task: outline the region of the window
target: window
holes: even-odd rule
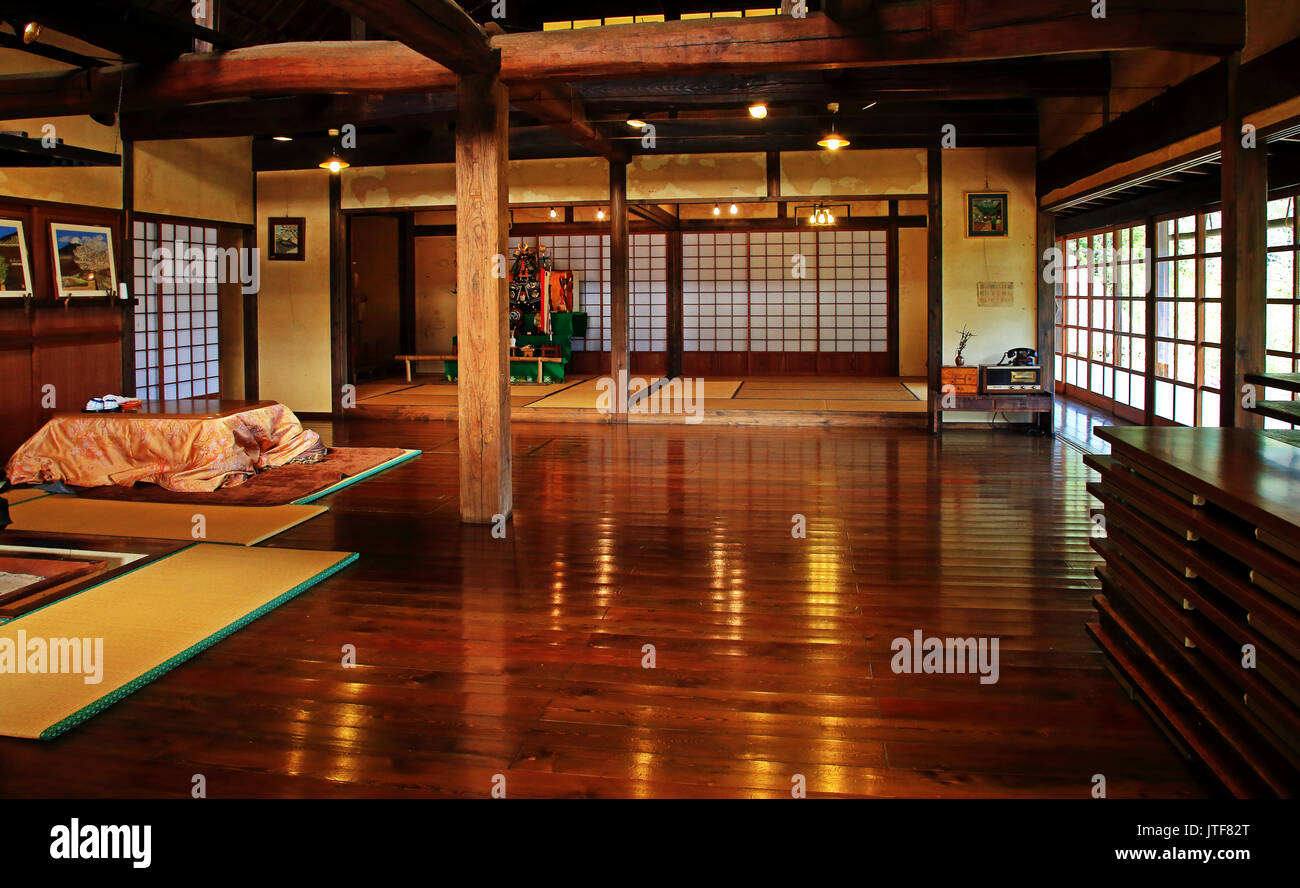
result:
[[[1292,194],[1268,202],[1267,241],[1268,245],[1267,268],[1266,371],[1272,373],[1300,373],[1300,302],[1298,298],[1297,277],[1298,271],[1297,252],[1300,248],[1300,240],[1297,236],[1297,195]],[[1261,399],[1276,400],[1296,399],[1296,393],[1270,388],[1260,395]],[[1297,425],[1266,417],[1265,424],[1267,428],[1293,428]]]
[[[220,396],[218,280],[217,258],[212,254],[217,246],[217,228],[208,226],[175,224],[135,219],[133,226],[133,276],[137,305],[135,316],[135,340],[136,396],[146,400],[170,400]],[[173,269],[177,274],[154,274],[168,271],[167,266],[155,267],[156,251],[161,248],[178,257],[195,248],[205,252],[202,276],[195,275],[199,265],[181,262]]]
[[[1219,422],[1220,380],[1221,240],[1221,213],[1213,212],[1161,220],[1156,223],[1155,292],[1156,331],[1155,391],[1154,416],[1187,426],[1217,426]]]
[[[553,268],[558,271],[572,271],[576,282],[578,309],[589,316],[587,336],[572,340],[572,350],[605,351],[610,350],[610,322],[607,312],[609,301],[609,235],[548,235],[528,240],[535,246],[546,246],[553,261]],[[509,242],[511,251],[525,239],[513,236]]]
[[[631,234],[629,241],[630,265],[629,304],[630,349],[637,352],[663,352],[667,350],[667,236],[663,234]]]

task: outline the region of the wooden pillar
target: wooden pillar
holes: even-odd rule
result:
[[[1155,260],[1157,227],[1153,217],[1148,217],[1145,221],[1145,240],[1147,252],[1144,263],[1145,277],[1145,334],[1146,340],[1144,394],[1144,425],[1155,425],[1156,372],[1158,351],[1156,338],[1157,333],[1156,289],[1159,266]]]
[[[927,151],[928,193],[927,269],[928,299],[927,397],[931,432],[938,433],[942,428],[942,415],[938,409],[940,397],[943,335],[942,190],[942,149],[931,148]]]
[[[493,523],[494,516],[511,514],[512,503],[508,345],[508,93],[496,75],[465,74],[458,77],[456,147],[457,342],[458,346],[459,478],[461,521],[468,523]]]
[[[398,218],[399,223],[398,238],[399,294],[399,344],[403,354],[415,354],[417,349],[415,298],[415,259],[414,213],[404,212]]]
[[[1267,146],[1261,143],[1249,148],[1242,145],[1242,117],[1238,96],[1239,53],[1227,58],[1225,85],[1228,111],[1221,127],[1221,238],[1222,246],[1221,375],[1220,426],[1263,427],[1263,418],[1241,408],[1244,374],[1265,370],[1266,266]]]
[[[1036,348],[1038,352],[1044,392],[1049,395],[1054,395],[1055,375],[1054,360],[1057,308],[1056,295],[1056,285],[1049,277],[1049,270],[1064,272],[1060,269],[1053,269],[1051,259],[1055,245],[1055,217],[1049,213],[1037,212],[1036,247],[1038,252],[1037,305],[1037,331]],[[1041,432],[1051,434],[1054,423],[1054,413],[1036,414],[1036,424]]]
[[[331,398],[333,416],[342,417],[343,386],[350,381],[349,356],[349,342],[350,316],[347,218],[341,208],[341,183],[339,173],[329,173],[330,242],[331,368]]]
[[[617,419],[626,420],[628,408],[626,380],[630,371],[629,328],[629,221],[626,194],[626,162],[618,158],[609,160],[610,190],[610,262],[611,376],[614,383],[613,413]]]
[[[116,259],[119,279],[118,283],[127,282],[130,299],[120,303],[122,311],[122,353],[121,357],[122,377],[122,394],[134,397],[136,393],[135,338],[135,310],[136,300],[144,295],[135,293],[134,256],[134,147],[132,141],[124,141],[121,148],[122,168],[122,234]],[[112,299],[119,300],[120,293],[114,293]]]
[[[899,207],[897,200],[889,200],[888,205],[889,226],[886,232],[886,261],[888,310],[887,323],[887,343],[889,350],[889,373],[894,376],[900,376],[899,314],[900,310],[900,253],[898,219]]]
[[[670,378],[681,377],[683,372],[684,333],[683,328],[683,262],[682,255],[683,233],[679,228],[666,232],[667,253],[667,370],[666,375]]]

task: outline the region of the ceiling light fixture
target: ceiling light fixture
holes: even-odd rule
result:
[[[629,127],[636,129],[644,129],[647,125],[646,121],[638,115],[632,115],[627,118],[626,122]]]
[[[557,212],[555,208],[551,208],[549,212],[549,216],[553,219],[557,218]]]
[[[714,216],[718,216],[722,213],[719,205],[715,204],[712,212]]]
[[[31,44],[37,41],[40,37],[43,29],[39,23],[33,21],[26,24],[22,32],[22,39],[24,44]]]
[[[748,107],[748,112],[751,117],[758,120],[765,119],[768,115],[768,108],[766,104],[762,103],[756,103]]]
[[[327,134],[332,137],[336,137],[336,136],[340,135],[340,130],[336,128],[331,128],[327,130]]]
[[[598,221],[603,221],[605,218],[605,213],[603,209],[598,209],[596,216]]]
[[[730,214],[734,215],[738,213],[738,206],[734,203],[730,205],[729,210]]]
[[[818,145],[830,151],[835,151],[850,145],[850,141],[837,133],[833,118],[832,120],[830,132],[818,141]],[[833,115],[838,113],[839,109],[839,102],[832,102],[827,104],[827,110]]]
[[[319,168],[326,169],[333,173],[337,173],[351,165],[348,162],[335,154],[318,164]]]
[[[272,137],[274,141],[281,142],[289,142],[294,141],[292,137],[280,135]]]

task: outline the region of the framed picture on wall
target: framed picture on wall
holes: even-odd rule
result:
[[[55,270],[55,279],[58,298],[110,296],[116,293],[117,287],[113,234],[110,228],[97,226],[51,222],[51,245]]]
[[[967,237],[1002,237],[1008,234],[1008,192],[969,192],[967,196],[967,208],[968,216]]]
[[[31,269],[22,220],[0,219],[0,297],[15,297],[20,298],[32,295],[33,291]]]
[[[305,257],[305,217],[280,217],[268,219],[268,231],[269,259],[302,261]]]

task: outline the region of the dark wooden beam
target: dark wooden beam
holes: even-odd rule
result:
[[[542,83],[538,84],[516,84],[509,89],[511,104],[562,133],[592,154],[610,159],[626,160],[627,151],[617,146],[589,120],[583,99],[572,87],[562,83]]]
[[[14,134],[0,133],[0,166],[12,167],[87,166],[119,166],[123,163],[120,155],[96,150],[67,145],[60,140],[52,148],[45,148],[41,138],[31,138]]]
[[[847,25],[854,25],[863,23],[871,13],[874,5],[874,0],[823,0],[823,9],[828,16],[837,22]]]
[[[332,391],[331,396],[332,412],[335,417],[343,417],[343,386],[352,381],[349,354],[351,303],[349,296],[350,280],[348,254],[349,248],[348,219],[341,209],[341,180],[339,175],[329,175],[330,248],[329,260],[330,276],[331,383]]]
[[[1120,49],[1153,48],[1222,53],[1239,48],[1245,39],[1241,0],[1208,0],[1197,10],[1172,10],[1166,0],[1145,0],[1110,9],[1107,19],[1094,21],[1077,0],[1043,0],[1027,11],[1000,3],[932,0],[928,3],[882,6],[879,29],[864,37],[820,14],[786,21],[779,17],[698,20],[493,36],[489,43],[502,52],[501,79],[510,84],[710,73],[717,74],[874,67],[979,60]],[[0,118],[9,119],[113,111],[120,93],[131,107],[149,109],[234,98],[315,93],[375,93],[444,91],[454,88],[455,72],[398,43],[345,41],[251,47],[220,54],[197,54],[144,71],[134,64],[87,73],[14,75],[0,79]]]
[[[677,216],[667,212],[655,205],[630,205],[629,209],[633,213],[665,230],[671,231],[680,228],[681,221]]]
[[[122,135],[135,140],[156,140],[285,135],[312,132],[322,133],[349,123],[359,126],[425,126],[435,123],[451,123],[455,113],[455,93],[412,93],[395,95],[325,96],[317,95],[222,102],[172,109],[165,114],[143,111],[127,111],[122,114]]]
[[[609,165],[610,219],[610,313],[611,335],[610,369],[613,386],[612,410],[616,421],[626,421],[628,410],[626,380],[630,371],[629,295],[630,291],[629,226],[627,196],[627,165],[620,161],[611,161]]]
[[[1226,76],[1226,62],[1222,61],[1185,80],[1052,154],[1038,165],[1038,189],[1041,196],[1117,165],[1218,127],[1229,111],[1221,86]],[[1237,76],[1237,107],[1242,115],[1252,114],[1290,98],[1295,94],[1294,72],[1300,61],[1300,37],[1241,65]]]
[[[459,481],[461,521],[489,525],[512,512],[508,297],[505,269],[508,253],[508,94],[504,85],[493,75],[469,74],[460,76],[456,141],[457,200],[456,204],[458,389]]]
[[[174,17],[155,12],[125,0],[61,0],[54,2],[31,0],[0,0],[0,20],[12,22],[32,21],[128,59],[148,63],[168,62],[192,50],[196,40],[226,48],[236,47],[238,42],[212,29],[200,26],[190,16]]]
[[[452,0],[328,0],[330,2],[398,40],[426,57],[443,65],[452,71],[466,73],[493,73],[500,67],[500,52],[489,45],[487,32]]]
[[[91,68],[104,67],[110,64],[108,61],[68,50],[39,41],[29,44],[25,43],[20,36],[0,32],[0,47],[17,50],[69,64],[79,68]]]
[[[927,261],[927,404],[930,430],[937,434],[942,428],[942,415],[937,406],[940,396],[943,335],[943,244],[942,193],[942,149],[930,148],[927,153],[928,198]]]
[[[1054,394],[1055,376],[1054,359],[1056,321],[1056,286],[1048,273],[1052,251],[1055,247],[1055,217],[1047,213],[1036,212],[1036,249],[1038,254],[1036,288],[1036,346],[1042,371],[1043,390],[1048,395]],[[1053,418],[1051,412],[1035,416],[1040,430],[1051,433]]]

